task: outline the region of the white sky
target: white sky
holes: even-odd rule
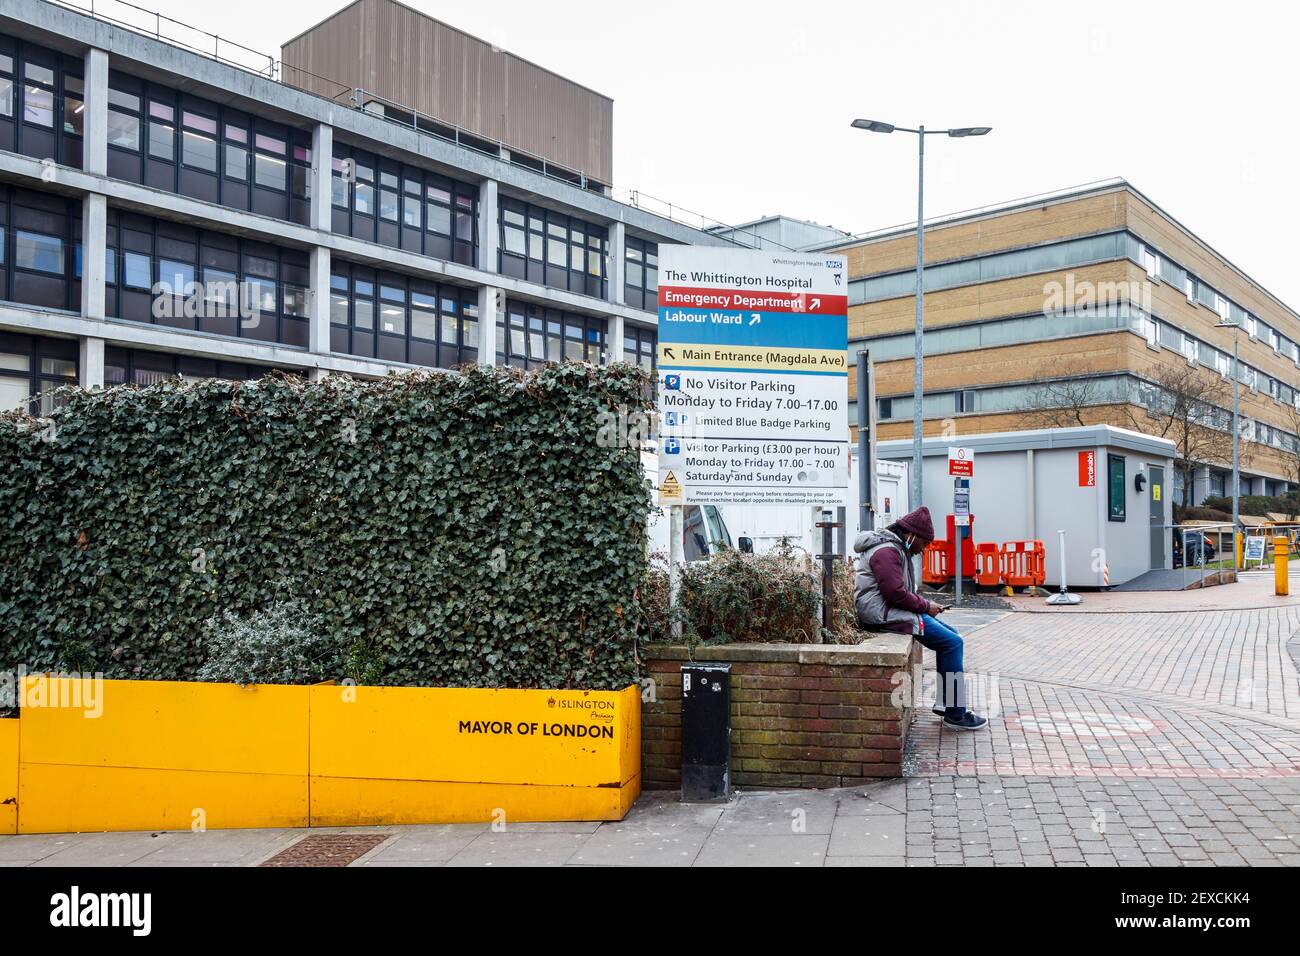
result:
[[[411,5],[614,98],[616,183],[733,224],[777,211],[858,232],[915,220],[915,137],[862,133],[848,127],[855,115],[910,126],[993,126],[983,139],[927,138],[927,215],[940,214],[1122,175],[1273,293],[1300,309],[1300,272],[1283,230],[1300,220],[1295,171],[1300,128],[1293,120],[1300,6],[1275,2],[965,2],[953,0],[784,3],[689,0],[642,0],[636,4],[588,0],[406,0]],[[278,44],[342,6],[345,0],[224,0],[216,6],[191,0],[136,0],[144,5],[278,56]]]

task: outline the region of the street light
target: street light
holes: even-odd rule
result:
[[[1239,336],[1234,333],[1242,329],[1239,323],[1223,320],[1216,324],[1215,328],[1230,328],[1234,330],[1233,373],[1233,426],[1232,512],[1234,569],[1239,570],[1237,538],[1239,521],[1239,446],[1240,440],[1239,417]]]
[[[879,133],[892,133],[896,131],[915,134],[918,138],[918,209],[915,300],[914,381],[914,442],[912,468],[912,500],[909,507],[914,508],[921,504],[922,488],[923,395],[923,298],[924,144],[926,135],[946,135],[953,138],[961,138],[987,135],[993,128],[985,126],[957,128],[942,130],[928,130],[923,126],[913,129],[867,119],[856,119],[851,124],[852,128]]]

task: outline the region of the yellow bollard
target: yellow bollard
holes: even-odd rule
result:
[[[1241,532],[1234,532],[1235,569],[1240,570],[1243,568],[1243,536]]]
[[[1288,539],[1286,535],[1276,535],[1273,540],[1274,547],[1273,552],[1275,571],[1275,595],[1280,596],[1289,596],[1289,554]]]

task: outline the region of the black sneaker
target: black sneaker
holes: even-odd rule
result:
[[[969,731],[984,729],[988,723],[987,719],[976,715],[968,710],[962,717],[957,719],[945,717],[943,725],[954,730]]]

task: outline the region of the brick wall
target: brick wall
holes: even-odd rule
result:
[[[645,789],[674,789],[680,787],[681,733],[681,663],[690,660],[731,662],[731,765],[733,786],[759,788],[820,788],[853,785],[867,780],[900,776],[905,735],[912,716],[911,706],[898,706],[892,699],[903,675],[920,659],[920,651],[906,635],[881,634],[858,646],[743,644],[695,648],[693,656],[683,647],[659,645],[643,649],[644,668],[655,683],[655,701],[642,704],[642,782]]]

